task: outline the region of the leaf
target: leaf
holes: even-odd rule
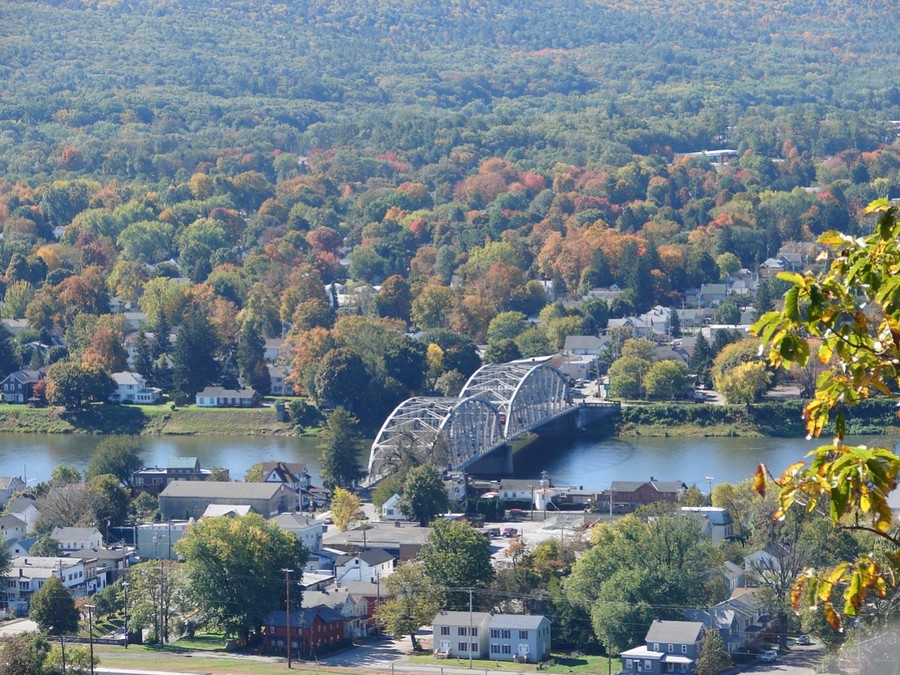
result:
[[[823,606],[823,610],[826,621],[832,629],[838,632],[843,632],[842,620],[835,610],[831,602],[826,602]]]
[[[766,490],[766,478],[767,472],[764,464],[759,464],[756,470],[753,481],[753,490],[761,496],[765,498]]]

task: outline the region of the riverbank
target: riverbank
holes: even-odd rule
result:
[[[97,405],[86,411],[74,413],[51,407],[35,408],[24,405],[4,404],[0,406],[0,431],[17,433],[99,434],[178,435],[253,436],[259,435],[272,436],[298,435],[294,423],[278,421],[273,407],[248,408],[201,408],[191,405],[173,409],[168,405],[149,406],[129,405]]]
[[[612,430],[612,434],[620,438],[661,437],[699,438],[704,437],[760,437],[803,438],[806,434],[802,414],[805,401],[791,400],[742,405],[719,405],[680,403],[635,404],[623,406]],[[896,402],[884,399],[868,401],[848,411],[847,433],[853,435],[897,435],[900,431],[900,421],[897,417]]]

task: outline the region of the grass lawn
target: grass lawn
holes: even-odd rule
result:
[[[473,669],[480,670],[506,671],[511,673],[519,672],[578,673],[594,675],[608,675],[612,672],[617,672],[621,669],[621,661],[617,659],[612,659],[612,671],[608,667],[608,659],[604,656],[574,656],[558,654],[553,654],[554,666],[544,666],[539,672],[536,664],[519,664],[506,661],[500,661],[473,659],[472,664]],[[468,659],[456,658],[437,660],[429,656],[414,656],[409,658],[410,663],[425,665],[463,667],[468,667]]]

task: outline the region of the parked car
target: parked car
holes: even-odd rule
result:
[[[493,537],[499,537],[501,536],[501,532],[500,528],[495,527],[493,528],[489,528],[485,530],[485,532],[488,536]]]
[[[761,661],[764,662],[769,663],[773,662],[777,659],[778,653],[775,649],[770,649],[763,652],[761,656]]]
[[[502,536],[510,538],[518,536],[518,530],[515,528],[505,528],[502,532]]]
[[[796,639],[796,645],[811,645],[811,640],[809,635],[804,634],[800,634]]]

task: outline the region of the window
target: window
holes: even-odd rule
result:
[[[511,645],[505,644],[503,645],[502,646],[502,653],[505,654],[511,654]]]
[[[528,638],[528,631],[526,630],[520,630],[519,633],[519,639],[527,640]]]
[[[508,629],[503,629],[502,632],[502,638],[505,639],[510,639],[511,637],[511,631]]]
[[[668,652],[672,652],[674,651],[674,647],[673,644],[668,644]]]
[[[631,659],[626,659],[624,662],[624,668],[631,671],[633,663]]]
[[[500,630],[498,629],[490,629],[490,637],[495,639],[500,638]]]
[[[499,654],[500,652],[500,645],[495,643],[490,645],[490,650],[491,654]]]
[[[687,652],[687,646],[686,644],[682,644],[681,647],[681,652],[684,654],[688,653]]]
[[[479,647],[477,643],[472,642],[470,646],[471,652],[476,653],[480,652],[479,651]]]
[[[644,666],[645,670],[651,670],[652,668],[651,661],[649,660],[644,660]]]
[[[458,651],[462,652],[466,652],[468,651],[466,642],[459,642],[458,645]]]
[[[450,635],[450,627],[448,626],[441,626],[440,629],[440,634],[443,635]]]
[[[654,643],[653,650],[658,652],[659,650],[659,643]]]
[[[461,636],[465,636],[466,634],[466,627],[458,627],[458,635]]]
[[[471,627],[470,630],[470,634],[473,638],[478,636],[478,628],[476,627]]]

